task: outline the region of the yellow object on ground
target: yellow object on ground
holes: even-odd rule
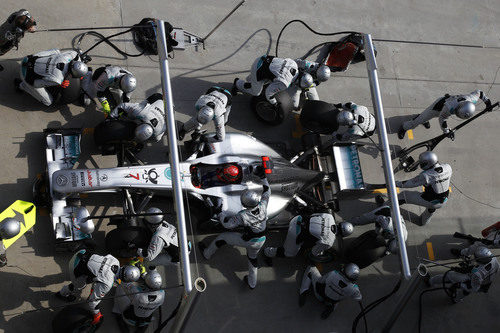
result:
[[[0,225],[4,219],[9,218],[13,218],[19,221],[21,226],[21,229],[18,235],[10,239],[2,240],[4,247],[8,248],[16,241],[35,225],[36,219],[36,208],[33,203],[17,200],[0,214]]]

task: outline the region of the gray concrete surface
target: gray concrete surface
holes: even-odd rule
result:
[[[288,20],[302,19],[321,32],[355,30],[372,33],[375,38],[384,38],[500,46],[499,2],[494,0],[400,1],[276,1],[248,0],[207,42],[205,50],[177,52],[170,64],[177,118],[185,121],[193,111],[193,105],[198,96],[215,83],[229,88],[235,76],[245,76],[254,58],[273,49],[278,32]],[[193,255],[192,274],[203,276],[208,282],[207,290],[200,299],[186,330],[190,332],[269,332],[282,331],[347,332],[359,310],[358,304],[343,302],[329,320],[320,320],[321,305],[311,297],[302,309],[297,306],[297,292],[305,260],[276,260],[275,266],[260,268],[258,287],[250,292],[241,281],[246,271],[246,261],[242,250],[226,248],[217,253],[209,263]],[[459,243],[450,236],[455,230],[479,235],[482,229],[498,220],[500,182],[496,168],[500,163],[498,151],[500,115],[497,111],[478,120],[458,133],[455,142],[445,141],[435,149],[441,160],[450,163],[454,170],[452,193],[448,204],[436,214],[430,225],[422,228],[412,223],[421,212],[418,207],[408,206],[403,212],[404,219],[410,220],[408,242],[412,265],[418,265],[418,257],[428,257],[426,242],[431,242],[437,259],[450,259],[449,248]],[[494,100],[500,99],[500,82],[496,75],[500,67],[500,50],[387,43],[377,43],[380,82],[389,130],[394,133],[405,118],[419,112],[444,93],[456,94],[482,89]],[[49,126],[94,127],[103,117],[92,105],[84,109],[75,105],[46,108],[27,96],[15,93],[11,80],[17,75],[19,60],[25,55],[52,48],[70,48],[75,32],[51,32],[25,36],[19,48],[0,58],[0,63],[7,69],[0,73],[1,142],[0,208],[5,208],[16,199],[31,200],[31,182],[44,168],[42,130]],[[68,280],[67,262],[71,254],[55,253],[49,218],[40,213],[34,232],[20,239],[8,251],[9,265],[0,271],[0,330],[7,332],[49,332],[51,318],[63,305],[52,295]],[[161,1],[89,0],[85,2],[42,0],[2,0],[2,20],[12,11],[25,7],[36,17],[40,29],[49,28],[134,24],[144,17],[160,17],[193,33],[204,35],[238,2],[227,0],[205,2],[190,0]],[[496,317],[500,310],[498,284],[494,284],[488,294],[474,295],[453,306],[442,292],[434,293],[424,298],[423,332],[497,332],[500,327]],[[137,101],[153,92],[160,91],[160,77],[156,57],[123,58],[103,44],[92,52],[94,67],[110,63],[124,66],[138,75],[139,87],[132,97]],[[352,101],[371,107],[369,87],[364,64],[356,64],[344,73],[338,73],[319,87],[319,94],[326,102]],[[250,133],[265,141],[287,141],[296,146],[295,121],[291,118],[279,127],[270,127],[257,122],[248,105],[248,97],[237,96],[229,123],[230,129]],[[366,304],[389,292],[398,279],[398,260],[394,257],[389,257],[362,271],[359,283]],[[330,39],[317,37],[298,24],[289,27],[280,44],[280,56],[300,57],[313,45]],[[414,297],[395,326],[393,332],[417,332],[418,298]],[[361,157],[367,182],[382,182],[381,157],[369,151]],[[399,293],[367,316],[370,331],[380,328],[391,311]],[[407,146],[440,133],[436,121],[431,129],[417,128],[414,132],[415,140],[398,140],[395,134],[389,136],[394,148]],[[342,220],[374,206],[372,199],[344,202],[337,218]],[[142,155],[150,162],[160,162],[167,148],[158,143]],[[110,311],[111,303],[105,300],[103,310],[106,319],[102,332],[118,332]],[[81,163],[90,167],[95,160],[101,166],[112,166],[112,160],[85,153]],[[115,199],[95,206],[89,203],[92,212],[119,212]],[[163,313],[169,313],[178,300],[180,289],[168,291]],[[102,245],[107,221],[99,221],[95,239]],[[136,52],[129,35],[117,42],[129,52]],[[85,152],[93,152],[91,136],[86,136],[81,143]],[[168,269],[169,285],[178,285],[178,272]],[[277,244],[284,235],[272,233],[269,243]],[[395,178],[404,179],[411,176],[400,171]],[[95,41],[91,36],[83,44],[84,49]],[[361,234],[366,228],[358,228],[353,236]],[[195,234],[194,241],[204,238]]]

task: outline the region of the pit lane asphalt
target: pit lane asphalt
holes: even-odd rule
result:
[[[499,1],[388,1],[275,1],[249,0],[207,41],[206,49],[177,51],[170,65],[177,119],[186,121],[192,113],[194,102],[213,83],[229,88],[235,77],[244,77],[255,57],[272,50],[279,30],[289,19],[300,18],[322,32],[356,30],[372,33],[374,38],[385,38],[499,46],[500,26],[497,19],[500,9]],[[252,292],[240,281],[246,273],[246,258],[240,249],[224,248],[209,262],[202,260],[197,252],[197,264],[192,265],[193,276],[202,275],[209,284],[186,328],[188,332],[256,332],[285,331],[344,332],[349,330],[353,319],[359,311],[358,305],[349,301],[341,304],[327,321],[320,320],[321,305],[311,296],[303,308],[297,306],[297,291],[305,263],[303,259],[275,261],[274,267],[260,268],[258,287]],[[453,186],[448,204],[437,212],[429,225],[421,228],[410,222],[408,243],[412,266],[418,265],[417,257],[428,257],[427,242],[431,242],[436,259],[450,259],[449,248],[458,242],[450,237],[454,230],[478,235],[482,229],[498,220],[500,181],[495,167],[500,164],[498,151],[500,115],[498,111],[479,119],[459,132],[455,141],[444,141],[435,150],[441,161],[450,163],[454,172],[452,180],[466,195],[489,206],[468,199]],[[395,133],[401,121],[419,112],[444,93],[456,94],[481,89],[494,101],[500,98],[500,84],[494,80],[500,64],[500,52],[496,50],[401,44],[377,43],[380,83],[387,121],[391,133]],[[17,76],[19,60],[25,55],[52,48],[70,48],[74,32],[51,32],[25,36],[19,48],[0,58],[0,62],[7,70],[0,72],[1,140],[0,146],[3,163],[0,179],[0,200],[4,209],[16,199],[31,200],[31,181],[45,168],[42,129],[51,126],[92,128],[103,118],[93,105],[84,109],[74,105],[45,108],[26,95],[19,95],[13,90],[12,79]],[[36,308],[63,305],[52,296],[68,279],[67,263],[71,254],[54,252],[52,230],[48,217],[39,215],[33,234],[23,237],[8,250],[9,265],[0,271],[0,330],[8,332],[49,332],[53,310],[22,313]],[[192,0],[159,1],[91,0],[84,2],[44,0],[4,0],[1,5],[3,18],[23,6],[36,17],[40,29],[49,28],[134,24],[144,17],[160,17],[195,34],[204,35],[238,2],[226,0],[203,2]],[[426,296],[423,331],[496,332],[499,328],[496,317],[500,310],[498,284],[494,284],[488,294],[474,295],[453,307],[442,292]],[[104,64],[120,64],[137,75],[139,86],[133,97],[136,102],[161,89],[157,57],[123,58],[103,44],[92,52],[94,68]],[[290,148],[299,144],[293,133],[299,131],[292,117],[279,127],[269,127],[257,121],[248,106],[249,97],[239,96],[235,98],[228,129],[250,133],[267,142],[290,142]],[[354,101],[372,108],[365,64],[356,64],[343,73],[336,73],[318,89],[322,99],[331,102]],[[362,271],[359,283],[366,304],[389,292],[398,279],[398,262],[396,257],[389,257]],[[299,25],[292,25],[282,38],[279,55],[293,58],[301,56],[314,44],[331,39],[315,36]],[[380,156],[372,150],[364,150],[361,156],[365,181],[375,183],[383,182]],[[93,154],[91,135],[85,135],[82,141],[82,166],[113,166],[113,160]],[[395,332],[416,332],[418,299],[414,297],[394,328]],[[415,140],[398,140],[395,134],[390,135],[391,145],[404,147],[439,134],[437,121],[432,121],[432,129],[417,128],[414,132]],[[373,200],[342,202],[342,209],[335,218],[343,220],[374,207]],[[394,297],[367,316],[370,329],[380,328],[393,308]],[[151,163],[164,161],[165,147],[159,144],[151,147],[142,156]],[[110,311],[112,302],[103,302],[104,323],[102,332],[118,332]],[[93,213],[119,212],[116,199],[88,209]],[[169,313],[178,300],[179,290],[168,291],[163,313]],[[421,211],[419,207],[408,206],[403,213],[404,218],[412,222]],[[108,221],[99,221],[95,239],[102,245]],[[134,53],[130,36],[122,36],[117,44]],[[178,272],[168,267],[168,284],[178,284]],[[283,235],[273,233],[268,244],[278,244]],[[411,176],[400,171],[395,178],[405,179]],[[365,231],[365,227],[356,229],[353,238]],[[82,48],[95,42],[90,37]]]

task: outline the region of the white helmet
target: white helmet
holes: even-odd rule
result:
[[[323,82],[327,81],[330,77],[331,72],[329,67],[325,65],[320,65],[322,66],[319,66],[315,73],[316,77],[319,82]]]
[[[150,224],[155,226],[160,224],[163,220],[163,215],[159,214],[161,215],[155,215],[145,216],[145,218],[146,222]],[[156,207],[151,207],[145,211],[147,214],[151,214],[155,213],[157,214],[162,213],[162,210]]]
[[[81,232],[85,234],[91,234],[94,232],[95,228],[94,224],[92,220],[87,220],[85,221],[80,223],[79,226]]]
[[[458,109],[457,107],[456,114],[457,116],[462,119],[467,119],[471,117],[473,115],[475,111],[475,104],[469,101],[461,101],[463,102],[459,102]]]
[[[337,121],[340,125],[347,126],[352,126],[356,124],[356,121],[352,112],[343,110],[345,111],[340,111],[338,115],[337,116]]]
[[[80,61],[72,61],[71,64],[71,72],[72,76],[76,78],[85,76],[86,75],[88,71],[88,67],[84,62]]]
[[[300,81],[300,86],[302,89],[306,89],[309,88],[314,85],[314,80],[312,76],[308,73],[305,73],[301,76]]]
[[[482,263],[487,263],[491,261],[492,257],[493,256],[491,251],[488,248],[481,246],[475,249],[474,256],[477,262]]]
[[[144,279],[146,284],[149,288],[154,289],[156,290],[161,288],[162,286],[162,278],[160,274],[155,270],[153,270],[148,272]]]
[[[129,93],[135,90],[136,89],[137,81],[135,77],[131,74],[125,74],[120,80],[120,87],[123,92],[128,93]]]
[[[419,155],[419,163],[420,167],[424,170],[428,170],[434,166],[438,163],[438,158],[436,154],[434,152],[430,151],[425,151]]]
[[[260,195],[255,191],[246,189],[243,193],[242,193],[240,198],[242,205],[246,208],[253,208],[257,206],[259,204],[260,200]]]
[[[0,222],[0,238],[3,239],[9,239],[14,237],[19,234],[20,230],[20,222],[17,220],[13,218],[7,218]]]
[[[153,127],[149,124],[145,123],[141,123],[143,124],[138,125],[135,130],[135,137],[138,141],[143,142],[149,139],[153,135],[154,131]]]
[[[338,228],[341,237],[346,237],[352,234],[354,230],[353,225],[352,223],[348,222],[342,222],[340,223],[339,224],[339,230]]]
[[[119,277],[122,281],[127,282],[133,282],[138,281],[141,275],[140,270],[137,266],[127,265],[120,268]]]
[[[344,268],[344,273],[348,279],[349,278],[352,281],[354,281],[358,279],[360,271],[358,266],[357,265],[353,263],[348,263]]]
[[[214,111],[213,107],[206,105],[200,109],[197,116],[197,120],[199,123],[204,125],[208,123],[212,120],[213,120],[215,114]]]

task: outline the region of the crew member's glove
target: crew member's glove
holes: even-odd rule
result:
[[[101,312],[100,311],[96,314],[94,314],[93,318],[93,322],[92,320],[91,325],[96,325],[102,322],[103,320],[103,316]]]
[[[111,109],[108,101],[106,100],[104,100],[101,104],[103,109],[104,115],[107,117],[111,111]]]
[[[69,80],[64,80],[61,84],[60,86],[63,88],[65,88],[69,87],[70,83]]]
[[[485,104],[487,107],[488,108],[490,108],[492,104],[490,100],[491,99],[486,99]]]

